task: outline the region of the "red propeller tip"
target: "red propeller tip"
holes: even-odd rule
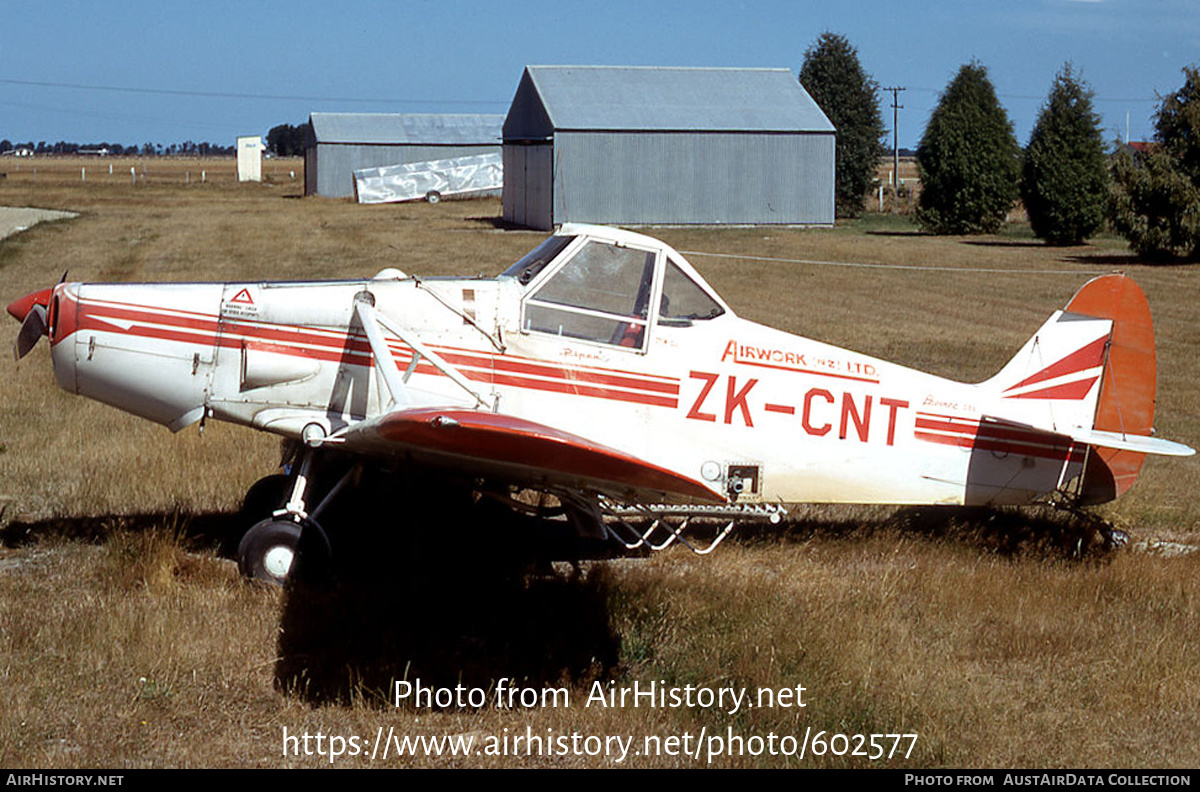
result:
[[[54,287],[50,287],[26,295],[14,301],[7,306],[7,312],[18,321],[23,321],[35,305],[40,305],[48,308]]]

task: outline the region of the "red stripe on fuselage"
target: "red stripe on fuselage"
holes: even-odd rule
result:
[[[76,330],[93,330],[211,347],[238,348],[246,341],[271,342],[280,352],[331,362],[348,361],[355,365],[374,366],[374,360],[366,335],[298,326],[258,323],[228,319],[222,322],[214,315],[84,299]],[[678,406],[679,380],[662,375],[641,374],[610,369],[581,369],[561,367],[530,359],[501,358],[452,347],[433,347],[449,363],[463,369],[464,376],[478,382],[674,408]],[[403,342],[389,340],[389,349],[398,366],[408,366],[414,354]],[[422,359],[415,372],[432,375],[440,374],[436,367]]]
[[[1084,450],[1082,444],[1076,444],[1069,437],[1051,432],[994,422],[919,413],[915,422],[914,438],[932,443],[1002,453],[1013,453],[1060,461],[1066,460],[1069,455],[1072,461],[1082,461]]]

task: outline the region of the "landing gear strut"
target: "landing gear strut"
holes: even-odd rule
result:
[[[254,516],[263,513],[265,504],[276,506],[246,532],[238,546],[238,564],[243,576],[282,586],[293,571],[303,540],[308,556],[306,562],[309,566],[324,566],[332,556],[331,543],[317,518],[351,479],[357,468],[352,465],[310,513],[307,509],[307,501],[312,493],[313,468],[316,461],[316,449],[304,445],[300,451],[295,477],[289,488],[283,477],[268,477],[255,484],[247,494],[244,511],[259,510]]]

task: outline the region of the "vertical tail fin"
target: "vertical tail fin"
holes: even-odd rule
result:
[[[1135,483],[1147,450],[1156,453],[1178,453],[1184,447],[1151,439],[1155,405],[1156,364],[1153,326],[1146,297],[1134,281],[1121,273],[1098,277],[1085,284],[1062,311],[1056,312],[1005,367],[982,387],[988,391],[996,415],[1028,426],[1068,436],[1090,447],[1076,499],[1083,504],[1106,502],[1124,493]]]
[[[1112,320],[1112,330],[1104,365],[1093,429],[1134,436],[1149,436],[1153,430],[1156,384],[1156,357],[1153,325],[1147,300],[1135,282],[1121,273],[1094,278],[1081,288],[1066,307],[1066,311],[1073,314]],[[1084,476],[1081,503],[1096,503],[1110,500],[1126,492],[1136,480],[1145,457],[1145,453],[1097,446],[1093,452]]]
[[[1069,309],[1054,313],[997,375],[980,386],[989,401],[988,412],[994,416],[1046,431],[1067,435],[1079,428],[1093,429],[1107,353],[1114,322],[1108,318],[1077,314]]]
[[[1152,437],[1156,376],[1153,326],[1145,296],[1132,280],[1116,273],[1091,280],[1079,290],[1064,310],[1055,313],[996,376],[977,386],[982,421],[967,473],[965,503],[1023,503],[1055,493],[1081,505],[1105,502],[1120,496],[1135,483],[1146,453],[1184,457],[1195,453],[1191,447]]]

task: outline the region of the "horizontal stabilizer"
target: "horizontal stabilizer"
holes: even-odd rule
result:
[[[1143,435],[1124,434],[1117,432],[1080,428],[1071,429],[1068,434],[1073,440],[1098,447],[1152,454],[1184,457],[1194,455],[1195,450],[1184,444]]]

